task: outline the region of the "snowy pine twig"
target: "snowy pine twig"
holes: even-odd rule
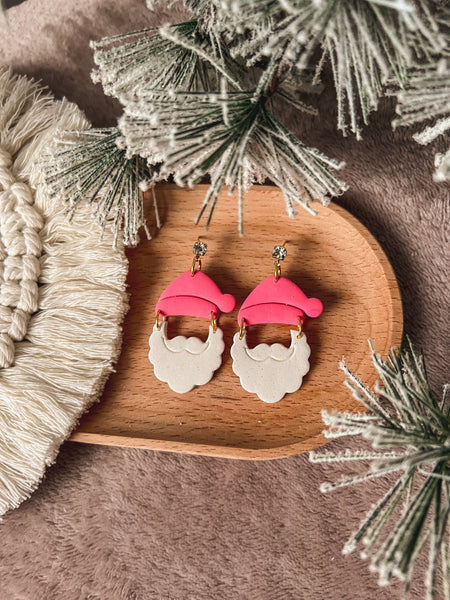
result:
[[[62,196],[69,206],[69,214],[73,212],[81,201],[88,201],[94,204],[96,219],[101,227],[110,226],[117,236],[119,231],[123,230],[123,241],[126,245],[135,246],[138,242],[138,229],[143,226],[148,237],[151,237],[145,222],[141,185],[151,177],[146,161],[138,156],[128,157],[126,150],[119,148],[117,144],[121,135],[117,128],[106,128],[61,132],[61,136],[57,138],[49,154],[37,165],[36,172],[42,174],[42,181],[51,196]],[[155,204],[156,221],[158,225],[159,219]]]
[[[139,31],[107,38],[91,44],[97,69],[93,71],[92,78],[94,82],[101,82],[105,93],[116,97],[126,104],[127,100],[148,93],[151,89],[166,90],[201,91],[217,87],[217,72],[228,78],[237,88],[240,84],[226,71],[233,62],[220,36],[202,35],[201,21],[193,20],[177,25]]]
[[[397,113],[400,116],[393,121],[393,127],[413,125],[424,121],[433,119],[433,124],[428,126],[420,132],[413,135],[414,140],[423,145],[427,145],[439,137],[450,131],[450,54],[448,59],[443,59],[438,66],[418,71],[412,76],[408,88],[398,95]],[[435,161],[437,169],[434,176],[435,181],[450,180],[450,146],[445,155],[437,154]]]
[[[393,127],[402,126],[409,126],[432,120],[432,124],[428,126],[422,131],[413,135],[414,140],[423,145],[427,145],[450,130],[450,6],[442,4],[438,4],[439,9],[437,13],[437,21],[441,26],[441,35],[444,41],[444,47],[441,58],[437,61],[422,65],[412,73],[407,88],[399,92],[390,92],[396,94],[398,102],[396,111],[399,116],[392,123]],[[444,154],[436,154],[435,159],[436,170],[434,176],[435,181],[441,181],[450,180],[450,146]]]
[[[306,146],[286,129],[275,116],[286,100],[298,111],[315,114],[298,96],[306,82],[316,88],[326,64],[331,66],[337,102],[337,127],[345,135],[352,133],[359,139],[372,111],[377,109],[379,100],[385,93],[385,83],[392,82],[404,93],[403,123],[416,119],[407,106],[407,99],[419,84],[415,78],[422,64],[437,65],[444,56],[448,45],[445,9],[438,0],[261,0],[183,0],[184,5],[193,15],[187,22],[128,33],[93,42],[95,68],[92,79],[102,84],[106,93],[118,98],[124,106],[124,114],[118,125],[125,146],[116,169],[128,170],[130,160],[147,159],[153,183],[171,176],[181,185],[191,185],[204,177],[210,177],[211,185],[200,212],[209,207],[208,225],[221,189],[225,186],[238,191],[239,232],[243,232],[243,195],[250,185],[270,180],[281,188],[289,215],[294,215],[297,204],[311,211],[311,202],[316,199],[324,203],[346,189],[345,184],[337,179],[334,172],[342,163]],[[450,167],[450,153],[436,158],[439,163],[436,179],[446,178]],[[57,177],[67,178],[70,167],[68,159],[60,176],[52,171],[53,186],[57,186]],[[157,10],[162,0],[146,0],[150,10]],[[429,107],[417,108],[418,117],[426,118]],[[96,152],[96,145],[84,145],[85,159],[88,151]],[[441,132],[447,126],[445,121],[435,126]],[[125,202],[134,195],[122,195]],[[424,98],[431,96],[427,86]],[[434,97],[440,92],[433,86]]]
[[[295,66],[300,72],[314,63],[315,52],[319,49],[321,55],[316,64],[316,79],[326,61],[330,61],[336,90],[338,113],[338,128],[346,135],[349,131],[361,138],[361,119],[366,126],[370,112],[378,108],[378,100],[383,94],[383,86],[391,75],[403,88],[408,81],[407,69],[413,66],[418,57],[428,56],[432,52],[440,52],[444,44],[434,20],[426,7],[426,2],[413,3],[409,0],[319,0],[315,1],[295,0],[266,0],[256,3],[251,0],[220,0],[219,5],[219,20],[231,43],[235,42],[235,55],[243,54],[249,66],[266,57],[270,57],[268,72],[271,64]],[[236,43],[236,31],[241,33],[244,39]]]
[[[288,212],[292,217],[296,203],[311,211],[310,201],[317,198],[326,204],[330,198],[343,192],[346,186],[331,174],[329,169],[338,169],[340,165],[301,143],[284,128],[267,108],[263,94],[256,101],[254,92],[228,92],[224,90],[219,95],[200,93],[196,94],[174,93],[168,98],[165,93],[152,93],[126,105],[125,114],[119,123],[127,147],[134,153],[147,158],[150,164],[161,163],[160,177],[166,177],[173,173],[176,184],[192,186],[208,173],[211,177],[211,185],[205,199],[198,219],[210,204],[208,226],[221,189],[225,185],[229,186],[230,194],[237,188],[239,193],[239,221],[242,229],[242,194],[255,182],[262,182],[269,176],[283,191]]]
[[[373,362],[380,376],[382,385],[377,385],[374,394],[342,363],[342,367],[348,378],[347,384],[354,396],[368,411],[362,414],[323,412],[323,419],[328,428],[324,433],[329,438],[352,435],[360,436],[372,443],[373,451],[356,453],[348,450],[339,454],[312,452],[309,458],[314,462],[371,461],[369,470],[321,486],[322,491],[327,492],[397,472],[399,476],[388,491],[370,511],[358,529],[344,547],[344,554],[351,552],[361,542],[364,547],[362,558],[370,558],[372,570],[378,573],[380,584],[385,585],[395,576],[405,581],[405,594],[409,590],[417,560],[428,544],[429,549],[428,570],[425,583],[427,599],[438,598],[438,565],[442,564],[445,599],[449,599],[450,560],[450,388],[446,386],[442,400],[438,401],[429,387],[423,356],[416,353],[411,343],[406,351],[392,351],[387,361],[383,360],[372,351]]]

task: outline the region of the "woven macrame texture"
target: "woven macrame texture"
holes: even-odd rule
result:
[[[126,307],[124,288],[127,266],[122,248],[113,249],[111,234],[105,231],[102,240],[87,207],[69,223],[61,200],[49,198],[43,189],[34,187],[40,173],[33,173],[33,162],[51,142],[57,128],[78,129],[87,125],[86,119],[76,106],[65,101],[56,101],[36,83],[3,70],[0,74],[0,514],[19,505],[39,484],[46,466],[52,463],[62,442],[66,439],[87,407],[97,398],[117,356],[120,345],[120,326]]]
[[[34,206],[33,191],[27,183],[16,180],[12,169],[13,161],[11,156],[4,148],[0,148],[0,309],[0,368],[10,367],[14,361],[15,351],[15,342],[23,340],[26,334],[31,314],[38,310],[38,282],[40,271],[39,258],[42,252],[42,242],[39,234],[43,226],[42,216]]]

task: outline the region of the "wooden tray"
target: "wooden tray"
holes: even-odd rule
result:
[[[209,232],[192,224],[207,190],[203,184],[190,191],[164,184],[156,192],[164,226],[159,232],[152,228],[153,239],[128,252],[130,264],[129,285],[131,308],[125,320],[123,348],[116,372],[109,379],[101,401],[83,419],[71,438],[75,441],[247,459],[268,459],[297,454],[325,444],[321,409],[360,410],[343,384],[344,376],[338,367],[343,354],[350,368],[371,386],[376,380],[367,341],[370,337],[377,352],[385,355],[392,346],[400,345],[402,333],[402,310],[399,290],[391,266],[375,239],[358,221],[339,206],[317,207],[318,214],[315,218],[302,209],[294,220],[285,215],[282,193],[275,187],[254,186],[245,197],[245,236],[240,238],[237,231],[237,200],[224,193],[219,200]],[[198,236],[209,245],[202,269],[215,280],[223,291],[235,295],[238,307],[253,288],[273,271],[272,249],[275,244],[287,244],[288,256],[282,265],[283,274],[297,283],[307,295],[321,298],[325,308],[321,317],[307,321],[305,329],[311,349],[311,369],[299,391],[272,405],[263,403],[255,396],[244,391],[232,371],[229,350],[237,324],[237,312],[219,317],[226,344],[222,366],[208,384],[183,395],[173,393],[167,385],[157,380],[148,359],[148,339],[154,323],[154,306],[161,292],[173,279],[191,266],[193,244]],[[279,341],[289,344],[289,325],[265,325],[249,329],[249,344]],[[183,317],[169,320],[170,335],[197,335],[206,340],[207,323],[201,319]],[[153,222],[151,207],[148,218]]]

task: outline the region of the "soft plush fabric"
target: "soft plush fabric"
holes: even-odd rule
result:
[[[318,488],[321,481],[334,479],[352,466],[338,469],[310,464],[306,455],[265,463],[236,461],[67,443],[38,491],[27,503],[6,516],[1,526],[0,569],[1,597],[7,600],[105,600],[356,600],[374,598],[385,600],[400,597],[400,585],[378,588],[376,578],[356,553],[344,558],[340,552],[345,541],[389,483],[383,480],[322,496]],[[391,132],[392,103],[382,102],[379,114],[373,115],[362,142],[343,138],[336,132],[333,92],[325,91],[319,99],[320,118],[288,117],[289,125],[301,132],[304,141],[347,163],[343,176],[351,188],[338,202],[359,218],[376,236],[393,264],[404,299],[405,329],[426,354],[430,377],[437,394],[447,379],[449,278],[444,265],[448,254],[449,186],[432,182],[433,149],[417,146],[407,130]],[[92,59],[88,40],[174,19],[175,11],[148,14],[143,0],[125,0],[115,3],[104,0],[29,0],[9,11],[10,31],[0,35],[0,64],[42,79],[57,94],[76,102],[97,125],[111,124],[121,109],[89,81]],[[412,600],[424,598],[420,580],[413,585]],[[328,444],[331,451],[356,442],[344,440]]]

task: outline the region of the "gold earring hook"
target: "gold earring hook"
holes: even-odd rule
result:
[[[196,271],[201,271],[202,265],[201,260],[199,257],[195,256],[192,263],[191,270],[191,276],[195,276],[194,275]]]

